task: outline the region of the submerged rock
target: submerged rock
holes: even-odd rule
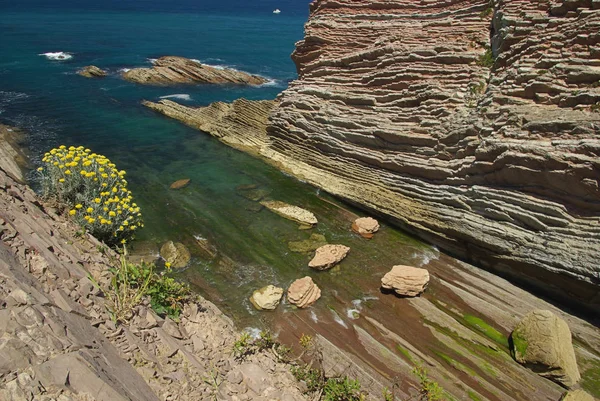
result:
[[[355,220],[352,225],[352,230],[359,234],[363,237],[368,239],[372,238],[374,233],[378,231],[380,227],[378,221],[370,217],[363,217]]]
[[[138,264],[142,262],[149,263],[153,263],[158,260],[160,256],[158,246],[155,242],[151,241],[134,241],[128,249],[128,261],[135,264]]]
[[[299,308],[305,308],[310,306],[316,302],[321,296],[321,291],[309,276],[305,276],[305,277],[297,280],[292,283],[288,289],[287,294],[288,300],[290,303],[295,305]]]
[[[577,365],[570,330],[566,322],[548,310],[534,310],[526,315],[517,325],[511,335],[512,344],[511,351],[516,361],[533,370],[540,375],[569,388],[579,381],[580,375]]]
[[[279,201],[262,201],[261,204],[273,212],[285,218],[296,222],[302,225],[307,226],[312,226],[317,225],[318,221],[314,214],[308,210]]]
[[[180,268],[186,266],[189,262],[191,258],[190,252],[188,250],[183,244],[178,242],[168,241],[161,247],[160,252],[161,257],[167,262],[170,263],[173,268]]]
[[[90,66],[86,66],[77,72],[80,75],[89,78],[102,78],[106,76],[107,72],[103,70],[98,67],[91,65]]]
[[[187,186],[188,186],[191,181],[191,179],[187,178],[185,179],[181,179],[174,182],[170,185],[170,189],[175,189],[173,190],[181,189]]]
[[[381,279],[381,286],[386,289],[392,289],[399,295],[412,297],[417,296],[425,290],[429,282],[430,277],[429,272],[425,269],[401,265],[397,265]]]
[[[239,190],[237,191],[239,195],[245,198],[254,202],[257,202],[263,199],[269,195],[271,191],[267,189],[257,188],[250,188],[252,189]]]
[[[267,82],[266,78],[233,69],[225,68],[217,68],[202,64],[196,61],[182,57],[172,56],[165,56],[156,60],[152,68],[135,68],[123,73],[123,78],[136,83],[152,85],[185,84],[203,83],[214,84],[234,84],[259,85]]]
[[[330,244],[319,247],[316,251],[315,255],[309,263],[309,267],[319,270],[325,270],[331,268],[339,263],[346,257],[350,250],[350,248],[344,245],[339,245]]]
[[[316,251],[318,248],[327,244],[327,241],[324,235],[320,234],[312,233],[310,238],[305,240],[299,241],[294,241],[288,242],[288,248],[293,252],[304,253]]]
[[[268,285],[258,290],[254,291],[251,297],[250,296],[250,301],[257,310],[272,310],[276,308],[280,302],[283,295],[283,289],[272,285]]]

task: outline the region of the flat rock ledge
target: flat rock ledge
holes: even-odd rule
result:
[[[316,250],[315,255],[309,263],[309,267],[319,270],[325,270],[329,269],[333,267],[339,263],[346,257],[350,250],[350,248],[344,245],[331,244],[327,244],[320,247]]]
[[[305,209],[279,201],[261,201],[260,204],[275,213],[285,218],[296,222],[302,225],[307,226],[314,226],[318,224],[318,221],[315,215],[311,212]]]
[[[181,243],[176,243],[172,241],[168,241],[160,248],[160,254],[163,259],[165,259],[165,262],[170,263],[173,268],[180,268],[184,267],[190,262],[191,256],[189,250]]]
[[[307,308],[316,302],[321,297],[321,291],[317,285],[313,281],[311,277],[305,275],[305,277],[297,280],[292,283],[288,289],[287,293],[288,301],[299,308]]]
[[[187,84],[226,84],[259,85],[268,82],[265,78],[232,69],[224,69],[212,67],[183,57],[171,56],[165,56],[156,60],[152,68],[134,68],[123,73],[123,78],[129,81],[141,84],[152,85]]]
[[[532,369],[539,374],[568,388],[574,386],[580,379],[580,375],[576,361],[571,332],[566,322],[548,310],[534,310],[525,316],[517,325],[511,335],[512,346],[511,350],[516,361]]]
[[[560,401],[595,401],[594,397],[584,391],[580,389],[572,391],[567,392],[561,397]]]
[[[360,235],[365,238],[370,239],[372,238],[374,234],[378,231],[380,227],[378,222],[376,219],[369,217],[363,217],[355,220],[352,225],[352,230]]]
[[[398,295],[412,297],[419,296],[426,288],[430,280],[429,272],[425,269],[401,265],[393,266],[392,270],[385,275],[381,280],[381,284],[384,289],[394,290]]]
[[[88,78],[102,78],[107,76],[107,72],[103,70],[98,67],[91,65],[90,66],[86,66],[79,70],[77,73],[82,76]]]
[[[253,306],[258,310],[274,310],[279,304],[284,292],[283,288],[277,287],[273,285],[268,285],[258,290],[254,291],[252,295],[249,299]]]

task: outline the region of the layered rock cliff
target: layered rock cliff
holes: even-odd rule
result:
[[[305,36],[292,55],[300,76],[278,98],[267,127],[247,122],[261,120],[267,110],[240,99],[245,108],[218,104],[196,110],[172,103],[146,104],[156,110],[208,132],[239,148],[249,147],[280,168],[345,199],[384,214],[408,230],[454,254],[553,295],[577,303],[593,312],[599,310],[600,248],[600,7],[597,2],[580,0],[564,2],[458,0],[446,2],[319,0],[312,2],[310,18],[305,27]]]
[[[293,53],[299,76],[279,98],[280,103],[271,114],[267,145],[262,153],[301,177],[333,193],[393,217],[403,226],[455,254],[549,291],[555,290],[591,305],[599,305],[600,258],[600,84],[600,5],[594,1],[544,2],[523,0],[515,1],[386,1],[314,0],[304,38]]]

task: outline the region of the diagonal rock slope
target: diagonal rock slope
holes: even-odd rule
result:
[[[281,96],[268,129],[269,142],[263,153],[297,175],[334,193],[393,217],[403,226],[455,254],[550,291],[560,291],[594,306],[600,304],[598,293],[600,245],[600,116],[597,112],[600,99],[600,7],[593,1],[550,2],[520,1],[495,1],[492,10],[486,1],[388,1],[314,0],[304,40],[299,42],[293,55],[300,76]],[[495,64],[490,68],[484,65],[493,59],[485,47],[491,38]]]

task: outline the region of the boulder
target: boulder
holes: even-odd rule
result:
[[[566,392],[561,398],[560,401],[592,401],[596,400],[589,394],[584,391],[585,390],[577,389],[579,390],[570,391]]]
[[[258,290],[254,291],[251,297],[250,296],[250,301],[257,310],[274,310],[278,305],[283,295],[283,289],[272,285],[268,285]]]
[[[187,265],[191,257],[190,253],[186,247],[181,243],[175,243],[172,241],[168,241],[161,247],[160,252],[161,257],[167,262],[171,264],[171,267],[175,268],[179,268],[183,267]]]
[[[285,218],[296,222],[302,225],[312,227],[316,225],[318,221],[315,215],[311,212],[307,210],[301,208],[297,206],[290,205],[286,203],[278,201],[261,201],[260,203],[265,207],[275,213]]]
[[[331,268],[340,262],[346,257],[350,250],[350,248],[344,245],[327,244],[327,245],[322,246],[317,249],[313,258],[309,263],[309,267],[319,270],[325,270]]]
[[[84,67],[80,70],[78,72],[79,75],[89,78],[101,78],[106,76],[107,75],[106,71],[103,70],[95,66],[91,65],[90,66],[86,66]]]
[[[307,276],[293,282],[288,289],[287,294],[288,300],[290,303],[295,305],[299,308],[305,308],[310,306],[316,302],[321,296],[321,291],[313,281],[311,277]]]
[[[187,186],[191,181],[191,179],[187,178],[185,179],[181,179],[174,182],[170,185],[170,189],[172,189],[176,190],[181,189]]]
[[[324,235],[313,233],[310,238],[305,240],[299,241],[294,241],[288,242],[288,248],[293,252],[304,253],[317,251],[316,250],[320,247],[327,244],[327,241]]]
[[[381,284],[384,289],[392,289],[399,295],[412,297],[417,296],[425,290],[429,282],[429,272],[425,269],[402,265],[393,266],[392,270],[385,275],[381,280]]]
[[[380,227],[378,221],[370,217],[363,217],[355,220],[352,225],[352,230],[359,234],[363,237],[368,239],[372,238],[374,233],[378,231]]]
[[[129,81],[141,84],[154,85],[185,84],[234,84],[259,85],[267,82],[266,78],[229,68],[218,68],[202,64],[196,61],[182,57],[172,56],[165,56],[156,60],[152,68],[134,68],[123,73],[123,78]]]
[[[534,310],[526,315],[517,325],[511,334],[511,351],[516,361],[533,370],[540,375],[567,387],[571,387],[579,381],[580,375],[577,365],[570,330],[566,322],[548,310]]]

